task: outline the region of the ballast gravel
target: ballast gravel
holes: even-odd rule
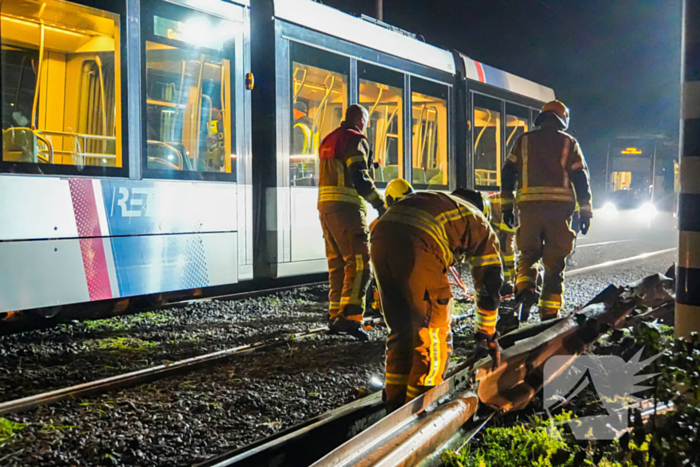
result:
[[[323,335],[284,346],[235,357],[226,363],[141,386],[78,400],[70,400],[0,419],[0,465],[19,466],[31,465],[170,466],[191,465],[207,458],[250,443],[354,400],[360,388],[367,388],[374,377],[382,378],[386,329],[377,326],[369,331],[370,342],[358,342],[347,336]],[[6,400],[247,343],[266,340],[308,330],[324,324],[327,288],[319,286],[252,299],[202,302],[168,310],[67,325],[57,328],[0,337],[0,400]],[[570,309],[582,305],[610,283],[623,284],[655,272],[667,270],[671,255],[571,278],[567,283],[566,296]],[[468,332],[455,338],[454,362],[463,361],[471,344]],[[462,303],[459,311],[466,312],[474,304]]]

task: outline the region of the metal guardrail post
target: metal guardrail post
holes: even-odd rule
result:
[[[682,74],[681,136],[680,140],[681,188],[678,206],[679,256],[677,265],[675,327],[677,336],[689,336],[692,331],[700,332],[700,103],[700,0],[684,0],[683,21]]]
[[[141,52],[140,15],[141,9],[140,0],[127,0],[127,21],[126,34],[127,50],[122,52],[127,54],[127,104],[128,150],[129,178],[133,180],[140,180],[142,176],[142,153],[145,146],[142,141],[141,91],[142,87],[141,78]]]

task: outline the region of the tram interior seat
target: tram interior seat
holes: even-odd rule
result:
[[[399,173],[399,165],[388,165],[384,167],[380,167],[381,171],[381,182],[388,182],[398,177]]]
[[[443,180],[443,174],[441,168],[434,168],[430,169],[425,169],[425,175],[426,183],[429,185],[445,185],[445,182]]]
[[[444,185],[442,177],[442,170],[438,168],[426,169],[413,167],[412,181],[414,184],[433,185]]]
[[[149,168],[165,170],[193,170],[190,159],[186,155],[186,147],[180,142],[171,142],[165,143],[158,141],[149,140],[147,143],[148,155],[148,164]]]
[[[37,139],[35,134],[30,128],[9,128],[3,132],[3,160],[7,162],[19,162],[38,163]]]

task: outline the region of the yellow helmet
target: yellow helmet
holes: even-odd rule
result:
[[[568,128],[570,120],[570,113],[568,108],[561,101],[555,100],[545,104],[542,109],[540,113],[537,117],[535,121],[535,126],[540,126],[543,115],[550,113],[557,117],[564,127],[563,130],[566,130]]]
[[[390,206],[395,202],[400,199],[406,196],[414,193],[413,188],[410,183],[405,180],[401,179],[394,179],[388,183],[385,192],[385,197],[387,205]]]

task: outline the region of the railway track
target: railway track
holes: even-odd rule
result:
[[[386,417],[380,394],[374,394],[247,447],[222,454],[202,463],[197,467],[292,466],[336,467],[341,466],[399,466],[422,465],[444,445],[464,445],[497,413],[501,414],[524,408],[547,381],[541,369],[550,356],[571,355],[569,363],[608,330],[629,323],[629,315],[640,303],[657,308],[666,304],[671,297],[667,293],[668,281],[662,276],[653,276],[623,289],[610,286],[579,312],[558,320],[528,326],[508,334],[501,339],[503,350],[500,364],[495,368],[489,357],[472,365],[460,367],[443,383]],[[645,414],[650,415],[656,410],[647,408]]]
[[[330,332],[328,327],[324,326],[304,332],[292,334],[286,338],[278,338],[263,342],[248,344],[160,365],[64,388],[6,402],[0,403],[0,416],[18,413],[71,398],[76,399],[109,391],[148,383],[160,379],[200,369],[207,366],[222,363],[234,357],[261,350],[287,345]],[[365,319],[365,327],[375,326],[381,323],[381,319],[377,318]]]

